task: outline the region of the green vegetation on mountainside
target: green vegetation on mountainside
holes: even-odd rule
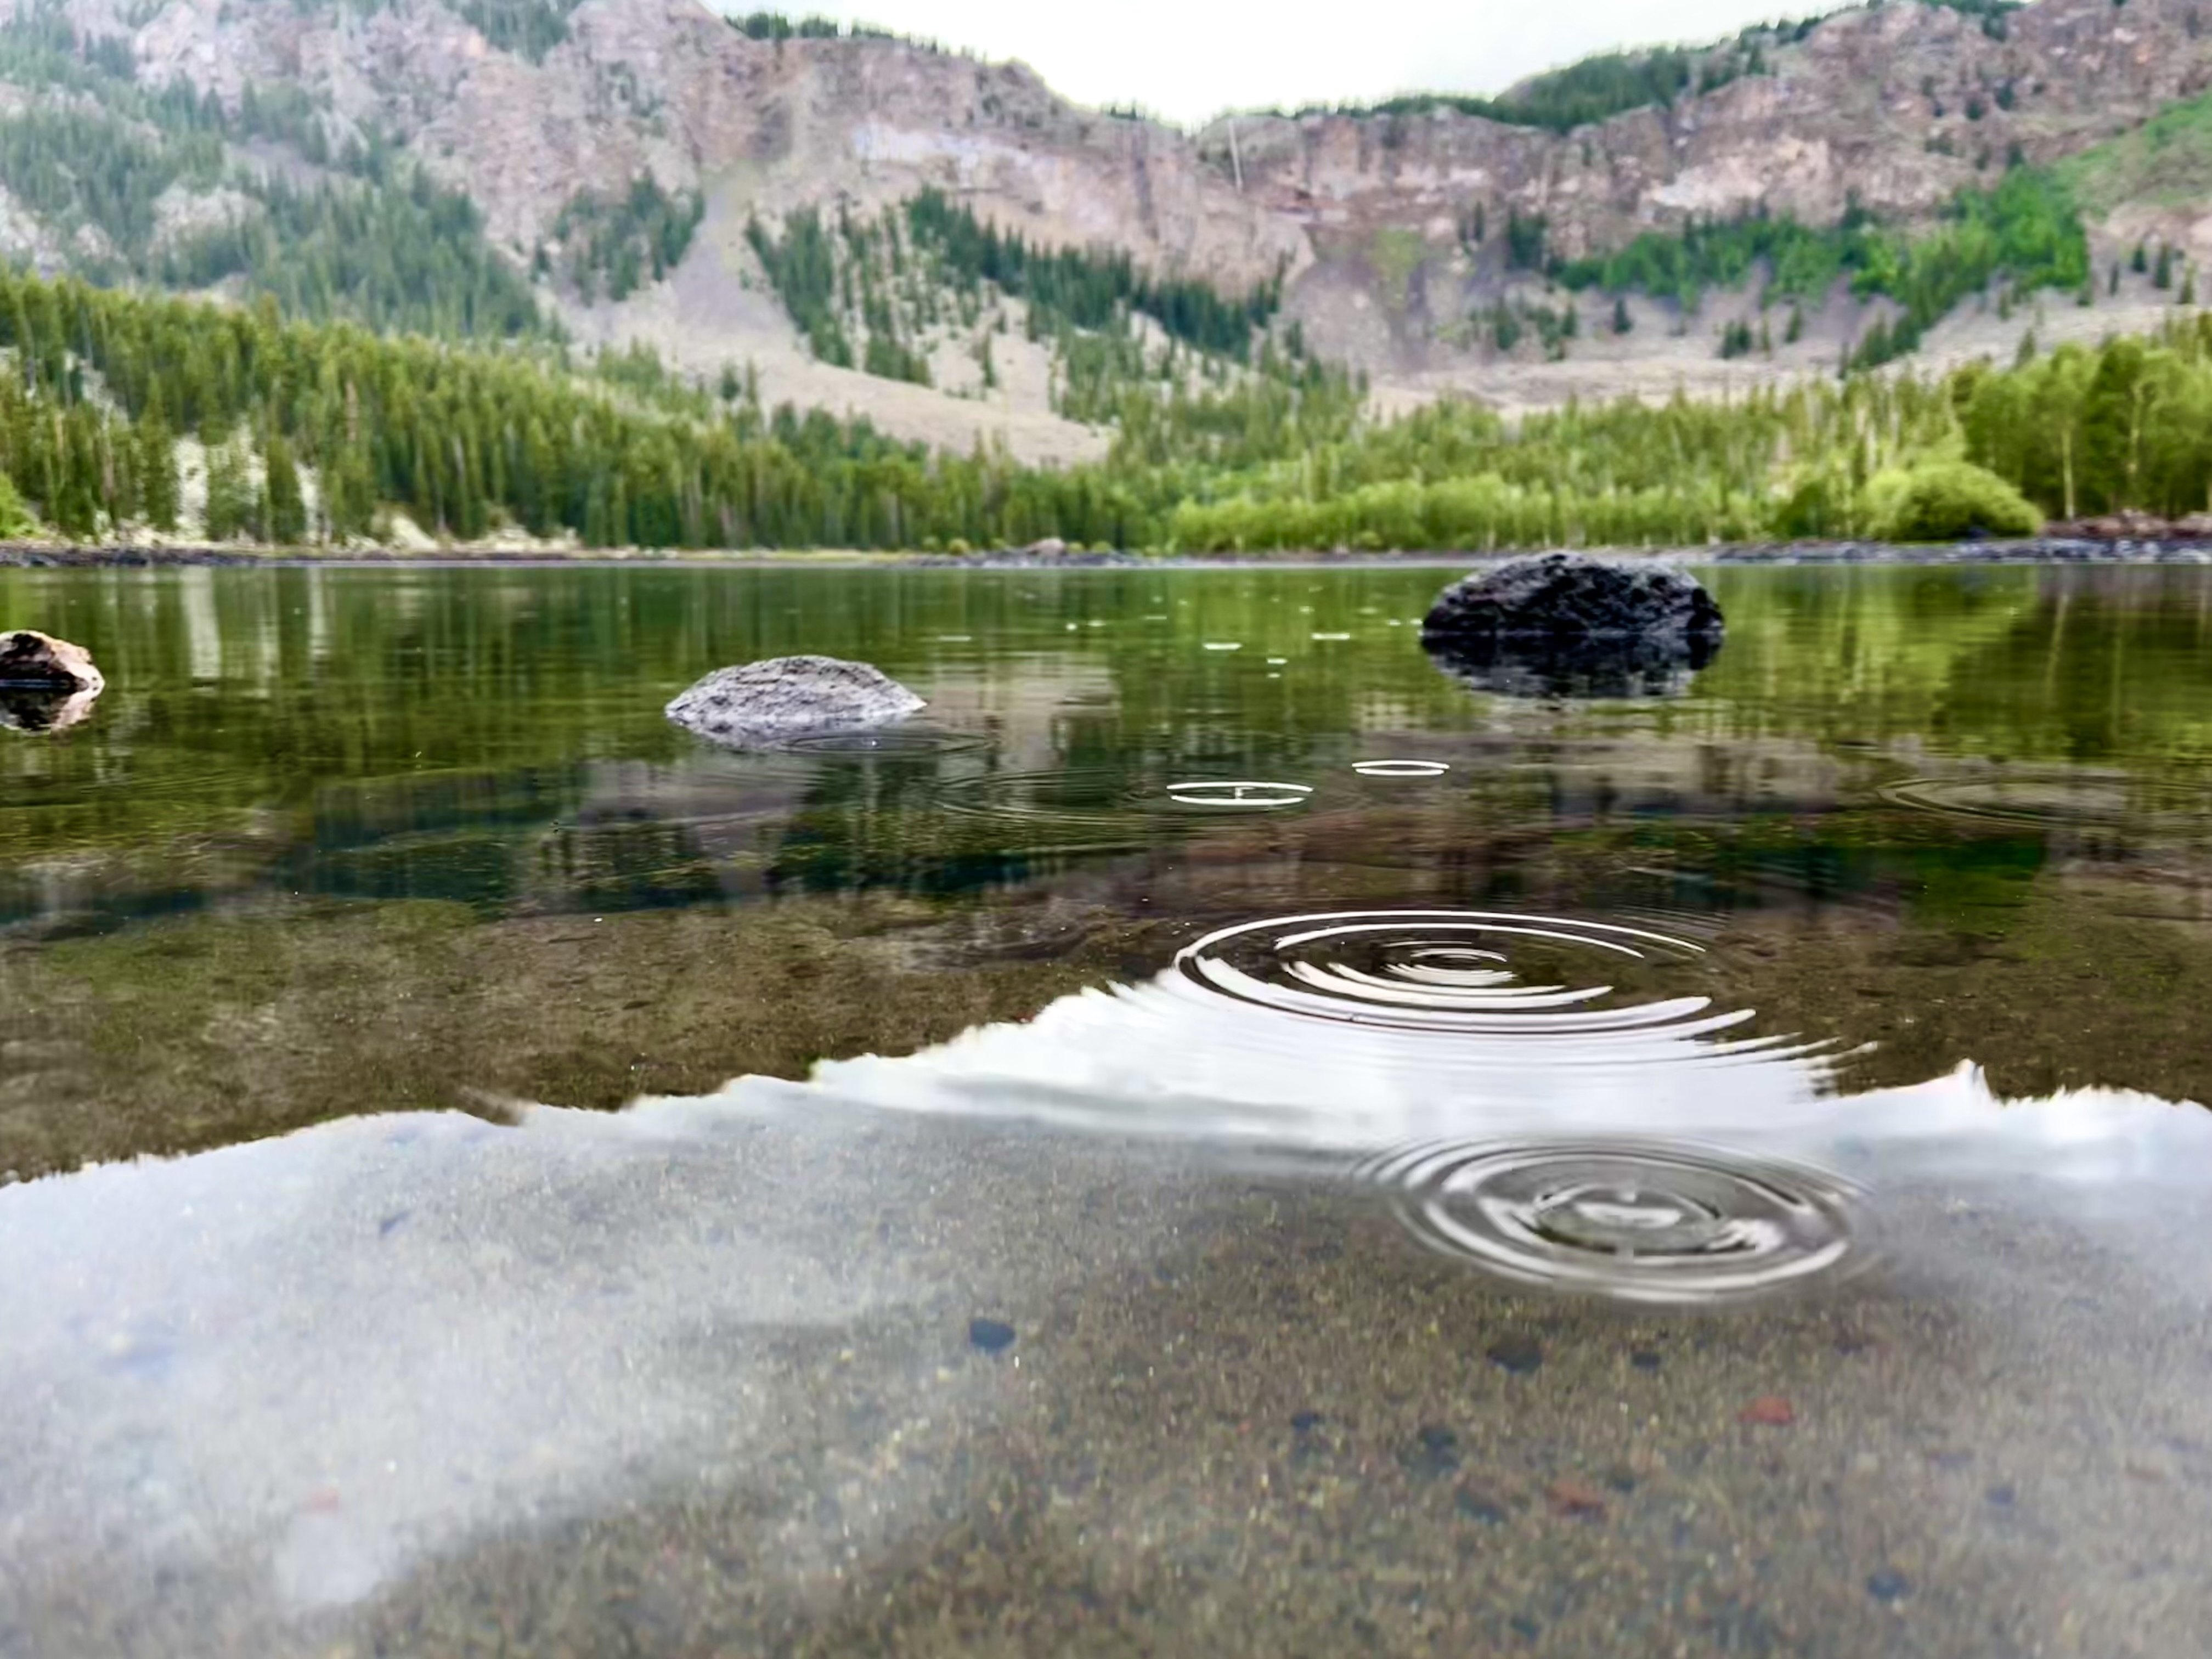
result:
[[[647,281],[659,282],[681,260],[704,213],[704,198],[693,191],[666,192],[650,174],[641,174],[623,195],[611,199],[581,191],[565,205],[554,227],[551,239],[563,249],[567,274],[587,303],[603,291],[613,301],[624,300]]]
[[[1249,359],[1255,331],[1264,330],[1281,304],[1280,276],[1240,299],[1226,298],[1204,282],[1146,276],[1124,251],[1036,247],[1018,233],[1004,233],[933,188],[872,220],[840,210],[833,228],[811,208],[787,215],[777,233],[756,220],[748,226],[748,237],[780,297],[818,357],[854,367],[854,333],[904,343],[914,334],[953,324],[971,330],[1000,296],[1024,301],[1033,339],[1063,331],[1113,329],[1138,315],[1151,319],[1172,342],[1243,362]]]
[[[956,395],[986,396],[999,385],[998,372],[1013,328],[1049,351],[1052,407],[1068,418],[1097,425],[1141,418],[1127,405],[1154,407],[1182,398],[1194,409],[1254,375],[1285,384],[1291,401],[1343,403],[1354,391],[1351,376],[1309,361],[1296,324],[1275,335],[1268,329],[1280,306],[1280,275],[1240,298],[1228,298],[1204,282],[1147,276],[1121,252],[1043,248],[989,224],[932,189],[870,218],[841,209],[832,222],[811,208],[788,213],[775,231],[756,219],[746,234],[777,295],[817,359],[886,378],[944,386]]]
[[[1964,301],[2002,277],[2019,294],[2051,288],[2077,293],[2091,280],[2087,235],[2064,181],[2046,170],[2018,167],[1992,189],[1960,191],[1935,227],[1918,234],[1882,225],[1855,207],[1833,228],[1811,228],[1792,219],[1757,216],[1711,223],[1688,222],[1680,233],[1648,233],[1611,253],[1552,266],[1568,288],[1618,295],[1638,290],[1694,307],[1707,290],[1741,288],[1761,267],[1769,274],[1763,301],[1819,301],[1843,279],[1859,298],[1887,297],[1899,303],[1902,314],[1871,328],[1852,350],[1851,366],[1871,368],[1917,349],[1927,330]]]
[[[183,287],[229,285],[246,295],[267,294],[299,315],[441,334],[510,337],[549,331],[526,279],[488,245],[475,204],[399,158],[380,134],[348,125],[297,88],[247,88],[234,107],[179,82],[156,92],[138,86],[128,44],[112,36],[81,36],[54,5],[40,3],[0,24],[0,81],[22,88],[33,100],[0,121],[0,185],[50,233],[41,262],[61,264],[100,283],[135,281]],[[249,145],[287,152],[297,167],[246,163],[236,153]]]
[[[568,19],[581,0],[452,0],[456,12],[478,29],[495,49],[522,55],[533,62],[541,61],[551,49],[568,39]]]
[[[1289,112],[1295,117],[1323,113],[1364,117],[1403,117],[1445,111],[1510,125],[1565,132],[1643,108],[1670,108],[1680,99],[1710,94],[1737,80],[1772,72],[1774,53],[1808,39],[1826,20],[1826,15],[1746,27],[1738,35],[1700,46],[1663,46],[1602,53],[1529,78],[1498,96],[1441,92],[1410,92],[1375,102],[1307,106]],[[2006,39],[2009,14],[2021,9],[2027,0],[1926,0],[1978,19],[1984,32],[1995,40]]]
[[[2144,125],[2057,163],[2054,170],[2085,210],[2101,215],[2130,202],[2166,208],[2193,205],[2212,195],[2212,93],[2164,107]]]

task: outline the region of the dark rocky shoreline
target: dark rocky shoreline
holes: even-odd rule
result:
[[[428,554],[380,550],[321,553],[298,550],[0,544],[0,569],[343,567],[493,565],[529,567],[611,563],[699,566],[849,565],[917,569],[988,569],[1412,566],[1460,568],[1499,563],[1528,550],[1498,552],[1409,551],[1148,556],[1132,552],[1042,552],[1018,550],[955,555],[785,551],[583,550],[566,553],[522,550],[454,550]],[[1693,565],[1935,566],[2019,564],[2212,565],[2212,538],[2118,539],[2045,537],[2020,540],[1983,540],[1929,544],[1837,542],[1736,544],[1673,549],[1589,550],[1669,558]]]

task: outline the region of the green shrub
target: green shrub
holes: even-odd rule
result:
[[[2033,536],[2043,526],[2040,513],[2009,483],[1985,469],[1964,461],[1944,461],[1881,473],[1868,486],[1869,523],[1872,534],[1879,539],[1898,542],[1930,542],[1958,539],[1977,532],[2002,537]]]
[[[4,474],[0,474],[0,539],[13,538],[27,534],[34,528],[34,522],[13,481]]]

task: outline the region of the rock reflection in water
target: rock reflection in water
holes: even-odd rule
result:
[[[1438,669],[1474,690],[1516,698],[1644,699],[1680,696],[1688,691],[1693,674],[1709,665],[1720,653],[1721,641],[1703,637],[1590,641],[1541,637],[1498,636],[1424,639],[1424,647]]]
[[[15,685],[0,687],[0,728],[24,732],[59,732],[78,725],[92,713],[101,694],[99,687],[77,690]]]

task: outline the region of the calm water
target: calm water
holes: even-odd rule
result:
[[[2155,570],[1719,571],[1728,645],[1670,696],[1586,702],[1485,695],[1438,672],[1417,644],[1437,571],[915,573],[570,569],[0,574],[0,626],[37,626],[90,647],[111,689],[66,732],[0,732],[0,1392],[20,1405],[0,1427],[0,1655],[237,1652],[2198,1653],[2212,1618],[2212,574]],[[872,660],[930,699],[907,726],[763,755],[717,751],[669,726],[661,705],[710,667],[800,650]]]

